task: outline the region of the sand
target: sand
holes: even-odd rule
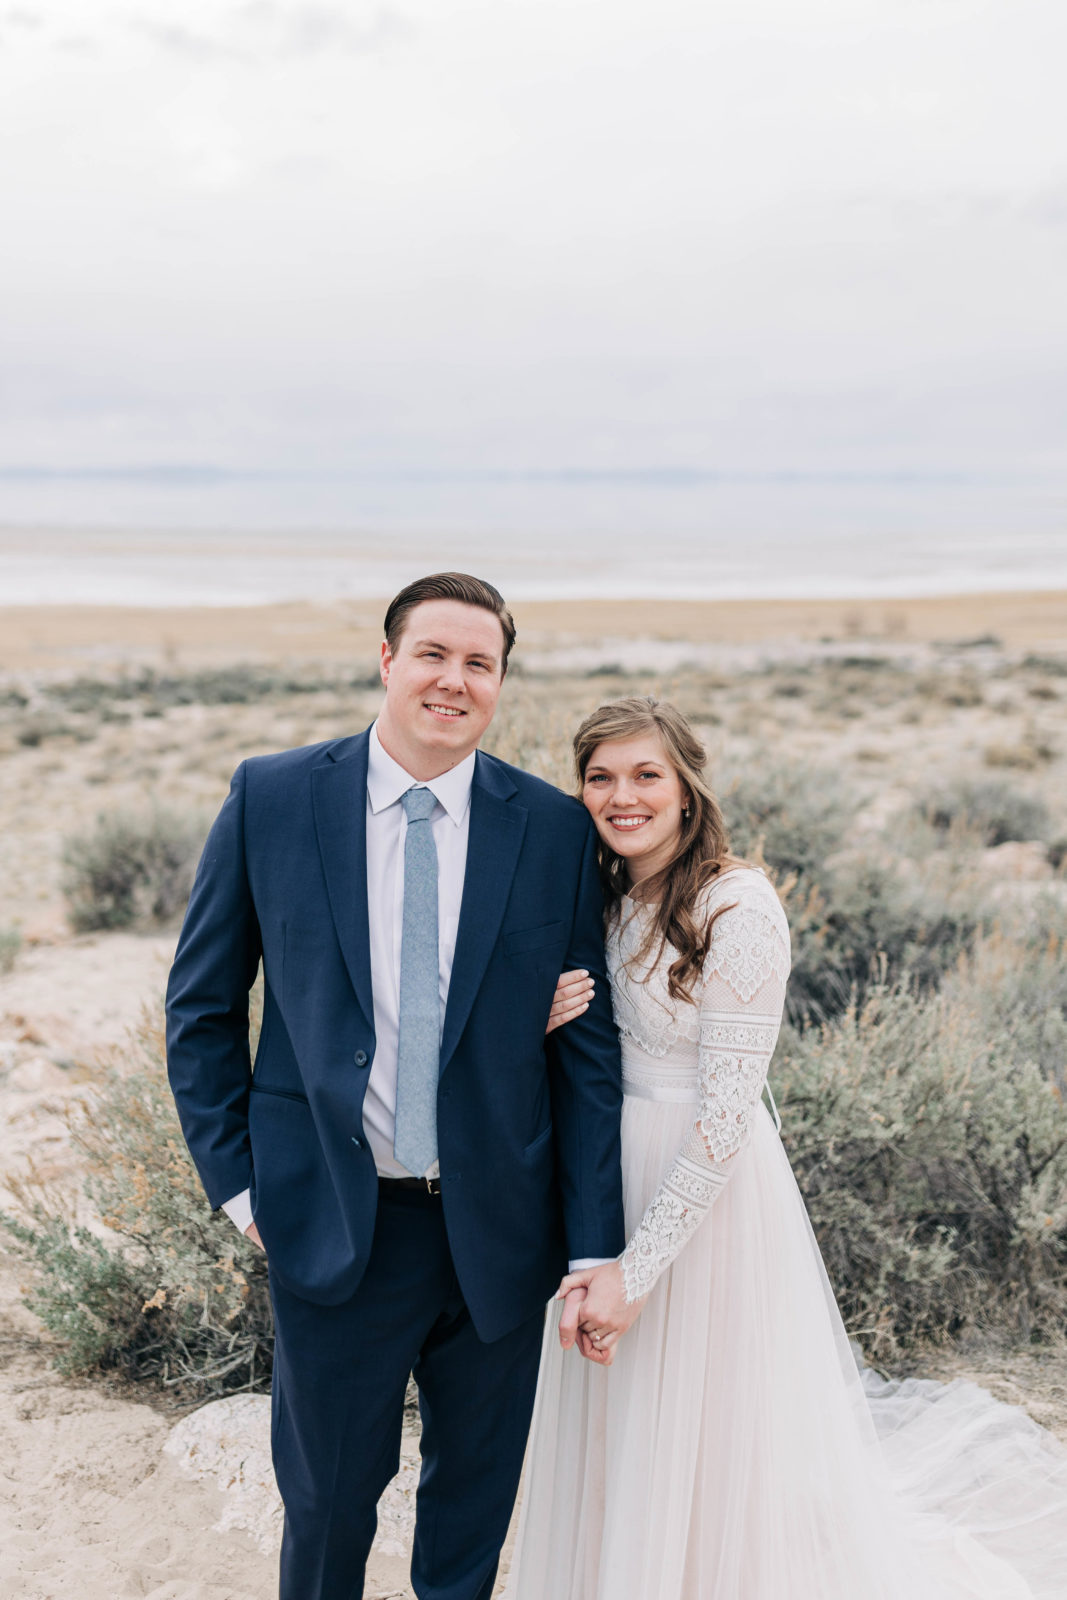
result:
[[[680,639],[704,644],[867,639],[900,643],[996,637],[1009,647],[1060,648],[1067,639],[1067,592],[1051,591],[882,600],[767,600],[716,602],[609,600],[526,602],[514,607],[519,636],[517,657],[591,639]],[[132,662],[187,666],[226,661],[369,661],[376,655],[384,603],[383,602],[204,608],[72,607],[0,607],[0,671],[66,670]]]

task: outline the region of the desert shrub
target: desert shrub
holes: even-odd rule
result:
[[[983,703],[984,699],[983,683],[977,672],[972,667],[966,667],[956,673],[945,668],[918,675],[914,681],[915,692],[921,699],[956,708],[972,708]]]
[[[202,820],[159,807],[145,814],[117,812],[100,816],[93,830],[67,838],[63,848],[63,887],[72,926],[78,932],[166,924],[181,913],[187,900],[205,830]]]
[[[37,712],[29,715],[17,726],[16,737],[18,744],[28,748],[36,748],[49,739],[71,737],[77,732],[71,724],[59,718],[44,712]]]
[[[768,866],[786,902],[791,927],[793,962],[787,1001],[788,1015],[795,1024],[829,1020],[863,997],[869,985],[894,984],[907,971],[918,988],[931,987],[968,946],[983,917],[972,896],[957,890],[947,873],[925,874],[884,846],[875,854],[841,849],[859,804],[836,770],[788,763],[750,770],[724,790],[723,801],[734,851]]]
[[[22,943],[21,933],[14,927],[0,927],[0,974],[10,972],[13,967]]]
[[[1028,654],[1022,661],[1023,669],[1038,670],[1051,676],[1067,676],[1067,655]]]
[[[990,914],[968,887],[954,884],[948,875],[918,874],[913,865],[884,852],[874,855],[852,853],[837,857],[824,870],[820,885],[800,884],[786,898],[791,927],[792,967],[788,992],[788,1013],[793,1023],[828,1020],[862,999],[869,987],[897,983],[906,973],[917,992],[932,988],[970,946],[974,936]]]
[[[94,713],[102,720],[115,720],[115,705],[136,703],[143,715],[160,716],[173,707],[198,704],[211,706],[243,704],[248,705],[288,695],[315,695],[324,691],[339,692],[380,687],[377,673],[341,673],[310,667],[305,671],[290,671],[249,664],[235,663],[197,671],[160,673],[150,668],[105,679],[83,677],[47,686],[47,697],[75,713]]]
[[[571,755],[571,737],[580,718],[560,707],[543,705],[533,695],[505,697],[498,709],[483,745],[488,752],[509,763],[520,767],[572,795],[575,791],[575,780]]]
[[[1044,896],[1032,909],[1028,927],[1006,931],[999,926],[976,942],[971,962],[945,978],[945,994],[971,1006],[980,1025],[1008,1041],[1013,1056],[1035,1062],[1061,1093],[1067,1096],[1067,915],[1059,901]]]
[[[16,1250],[37,1269],[27,1303],[57,1340],[56,1365],[71,1375],[113,1373],[162,1385],[184,1398],[200,1400],[238,1389],[264,1387],[269,1383],[272,1341],[265,1256],[238,1233],[225,1214],[211,1214],[184,1143],[166,1077],[160,1025],[146,1019],[135,1041],[133,1059],[113,1062],[98,1091],[71,1114],[72,1133],[84,1160],[86,1220],[75,1221],[76,1207],[33,1179],[9,1181],[16,1194],[18,1211],[3,1218]]]
[[[917,802],[917,809],[942,836],[954,831],[974,834],[988,848],[1010,841],[1042,839],[1047,836],[1050,822],[1048,809],[1041,799],[1015,787],[1003,780],[968,781],[964,780],[939,788]]]
[[[952,649],[957,650],[994,650],[998,651],[1003,649],[1003,640],[1000,636],[990,633],[978,635],[953,641]]]
[[[842,837],[856,814],[857,801],[845,785],[838,770],[801,764],[781,762],[748,768],[724,787],[720,796],[735,853],[765,863],[780,880],[791,876],[817,883],[829,854],[840,848]]]
[[[1040,732],[1030,728],[1018,742],[995,741],[986,746],[983,753],[985,765],[996,768],[1012,768],[1025,771],[1032,771],[1054,760],[1057,753],[1056,749]]]
[[[1028,1042],[1005,1027],[990,1028],[990,1008],[981,1005],[982,972],[964,963],[953,987],[921,997],[908,985],[874,991],[833,1023],[786,1036],[774,1072],[788,1150],[847,1324],[876,1357],[917,1340],[935,1340],[985,1327],[1022,1338],[1061,1337],[1067,1326],[1067,1133],[1062,1096],[1028,1051]]]

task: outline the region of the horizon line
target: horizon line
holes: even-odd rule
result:
[[[0,482],[145,482],[202,485],[248,482],[362,482],[488,484],[552,484],[578,486],[599,483],[640,486],[824,484],[828,485],[983,485],[1040,480],[1062,475],[1063,468],[989,470],[900,468],[874,469],[727,469],[653,465],[638,467],[460,468],[382,467],[268,468],[227,466],[207,462],[161,463],[139,465],[54,467],[24,464],[0,465]]]

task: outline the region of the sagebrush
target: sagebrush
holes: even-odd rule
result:
[[[199,1399],[269,1384],[272,1338],[265,1257],[221,1214],[211,1214],[185,1145],[167,1081],[161,1025],[146,1018],[126,1058],[113,1062],[99,1089],[72,1109],[71,1128],[87,1172],[81,1206],[57,1197],[31,1177],[13,1184],[19,1208],[3,1222],[18,1251],[38,1269],[27,1302],[58,1341],[57,1364],[66,1373],[112,1372],[134,1379],[151,1379],[184,1398]]]
[[[22,936],[17,928],[0,926],[0,974],[10,972],[14,965],[22,944]]]
[[[936,789],[918,803],[917,809],[939,833],[963,832],[972,834],[984,846],[992,848],[1011,841],[1047,840],[1050,826],[1050,811],[1042,798],[1001,780],[957,780]]]
[[[145,813],[117,812],[101,815],[93,828],[64,841],[62,883],[72,927],[78,932],[160,926],[174,921],[185,909],[206,827],[202,819],[159,807]]]
[[[860,805],[836,769],[797,763],[775,762],[750,766],[744,777],[727,785],[722,799],[734,852],[768,868],[787,907],[791,928],[792,966],[787,995],[787,1016],[796,1025],[830,1020],[861,1000],[871,986],[897,983],[907,972],[913,984],[929,989],[970,948],[976,934],[989,924],[990,908],[947,851],[940,860],[917,862],[891,839],[882,836],[875,847],[847,850],[842,847]]]
[[[873,1354],[887,1354],[909,1343],[987,1329],[1022,1340],[1062,1338],[1067,1331],[1067,1127],[1062,1094],[1063,990],[1046,992],[1039,1012],[1028,1010],[1024,1028],[1018,996],[1034,952],[995,941],[958,966],[938,992],[921,995],[911,983],[870,991],[862,1006],[851,1006],[834,1023],[786,1035],[773,1069],[788,1151],[847,1324]],[[1042,1046],[1054,1041],[1060,1049],[1042,1062]]]

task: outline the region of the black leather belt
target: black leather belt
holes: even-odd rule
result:
[[[379,1186],[387,1191],[420,1191],[431,1196],[441,1196],[441,1181],[439,1177],[408,1177],[396,1178],[379,1175]]]

